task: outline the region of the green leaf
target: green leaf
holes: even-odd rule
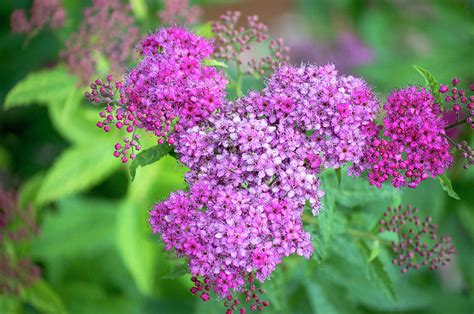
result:
[[[130,3],[133,13],[138,20],[145,20],[147,16],[147,10],[148,12],[147,4],[145,0],[130,0]]]
[[[96,143],[92,141],[89,145],[73,146],[62,153],[49,170],[46,175],[38,193],[37,201],[38,205],[41,205],[67,195],[85,190],[93,186],[101,181],[118,168],[120,164],[112,155],[100,142]]]
[[[429,88],[437,103],[440,105],[440,106],[442,110],[443,106],[441,94],[439,90],[440,86],[440,85],[432,74],[427,70],[417,65],[413,65],[413,66],[418,73],[422,76],[423,76],[426,82],[426,84]]]
[[[16,297],[4,295],[0,295],[0,313],[11,314],[18,314],[22,313],[20,300]]]
[[[212,30],[212,23],[210,22],[209,22],[202,24],[198,25],[195,27],[195,31],[196,35],[207,38],[211,38],[215,37],[215,35]]]
[[[379,256],[380,252],[380,241],[378,240],[376,240],[373,242],[373,246],[370,252],[370,256],[368,258],[368,262],[372,262],[374,260]]]
[[[42,280],[39,280],[29,287],[22,290],[21,295],[22,300],[32,305],[39,311],[45,313],[66,313],[64,306],[61,299],[58,296],[46,282]]]
[[[130,174],[133,182],[135,177],[137,168],[140,166],[143,167],[151,164],[159,160],[170,152],[172,148],[169,144],[164,143],[164,144],[154,146],[145,150],[141,151],[132,162],[129,168]]]
[[[175,267],[170,273],[166,274],[161,277],[163,279],[176,279],[181,277],[189,273],[188,266],[185,264],[179,264],[175,266]]]
[[[326,295],[329,291],[324,291],[323,288],[318,285],[317,280],[308,279],[304,281],[305,288],[308,294],[308,298],[314,313],[326,314],[339,313],[338,309],[334,305],[327,297]]]
[[[342,182],[341,173],[341,168],[336,168],[334,169],[335,171],[337,180],[338,186],[341,186],[341,180]]]
[[[452,184],[450,180],[445,173],[437,177],[437,179],[441,185],[443,189],[443,190],[447,192],[449,196],[457,200],[460,200],[460,198],[458,194],[453,190]]]
[[[147,220],[149,211],[153,203],[169,196],[170,192],[185,186],[182,172],[177,173],[178,162],[173,157],[165,157],[152,165],[145,171],[138,173],[134,183],[130,185],[126,200],[119,208],[116,230],[116,242],[121,256],[125,265],[132,276],[138,288],[142,294],[150,296],[158,293],[159,287],[154,286],[159,265],[157,265],[159,255],[162,250],[158,244],[158,237],[152,236],[152,232]]]
[[[19,106],[22,106],[34,104],[46,104],[61,103],[67,96],[71,90],[75,88],[76,78],[68,73],[62,65],[54,68],[31,73],[13,87],[7,95],[4,106],[7,109]]]
[[[23,209],[30,205],[35,205],[37,196],[42,183],[44,178],[44,172],[40,172],[27,180],[21,187],[19,191],[18,202],[19,207]]]
[[[49,259],[55,258],[76,257],[83,256],[86,252],[97,251],[109,247],[114,243],[113,238],[115,227],[115,223],[117,212],[117,203],[115,202],[89,198],[80,198],[76,197],[63,199],[58,202],[58,211],[47,214],[44,219],[40,236],[36,239],[32,248],[33,255],[38,258]]]
[[[213,59],[205,59],[204,61],[204,65],[206,66],[210,66],[221,67],[228,68],[228,65],[226,63]]]
[[[396,300],[396,294],[394,286],[392,281],[385,269],[383,264],[378,256],[372,259],[370,263],[368,263],[368,272],[370,280],[376,283],[391,299]],[[363,253],[369,261],[373,254],[366,244],[362,241],[358,241],[358,245]]]

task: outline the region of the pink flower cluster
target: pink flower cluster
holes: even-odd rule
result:
[[[61,56],[66,62],[70,71],[74,74],[79,77],[81,84],[86,85],[96,72],[98,57],[106,58],[110,65],[110,71],[115,74],[120,74],[124,69],[125,62],[130,58],[138,39],[139,30],[136,26],[130,7],[119,0],[93,0],[92,5],[83,10],[84,18],[79,27],[79,31],[71,36],[66,43],[65,49],[61,52]]]
[[[445,136],[445,122],[440,116],[441,112],[431,93],[423,88],[419,89],[415,86],[393,92],[388,98],[388,102],[384,106],[386,113],[384,120],[384,128],[380,137],[375,138],[367,155],[367,159],[371,166],[368,176],[370,184],[380,187],[382,183],[390,179],[392,184],[396,187],[408,186],[414,189],[421,181],[426,180],[429,176],[434,177],[443,174],[445,170],[449,168],[453,160],[449,150],[449,144]]]
[[[255,273],[256,278],[262,281],[266,279],[286,255],[297,254],[309,258],[313,250],[309,234],[303,230],[300,218],[303,208],[292,201],[272,198],[271,193],[263,193],[259,195],[252,195],[249,190],[217,187],[211,188],[207,183],[192,185],[190,193],[178,192],[171,195],[169,199],[156,205],[150,213],[150,222],[155,233],[160,233],[168,249],[174,248],[177,255],[188,259],[191,274],[203,277],[206,283],[200,297],[206,301],[209,297],[208,291],[212,289],[221,297],[230,300],[238,297],[231,291],[244,293],[253,282],[248,279]],[[197,293],[195,288],[190,292]]]
[[[225,98],[227,81],[223,73],[218,71],[214,68],[202,65],[202,61],[212,53],[213,49],[210,42],[189,32],[183,28],[172,27],[161,29],[155,34],[147,36],[140,44],[139,50],[143,57],[139,64],[128,73],[123,82],[117,82],[114,89],[112,85],[103,86],[96,83],[91,86],[92,92],[85,95],[93,102],[106,102],[106,111],[100,114],[103,120],[98,123],[98,127],[103,128],[107,133],[112,125],[119,129],[125,128],[128,133],[133,133],[138,129],[143,129],[155,135],[161,144],[166,140],[172,145],[175,141],[173,133],[185,128],[191,127],[204,119],[223,104]],[[127,162],[129,157],[134,158],[133,151],[127,158],[128,150],[124,153],[116,153],[116,157],[122,156],[122,161]],[[138,138],[132,138],[129,145],[135,141],[139,147]]]
[[[164,0],[164,9],[160,11],[158,15],[160,19],[164,23],[172,23],[193,24],[197,22],[203,13],[202,8],[196,5],[190,5],[188,0]]]
[[[48,26],[53,29],[57,29],[63,25],[66,17],[66,13],[60,1],[58,0],[34,0],[30,12],[30,18],[28,18],[25,10],[19,9],[15,10],[11,15],[10,22],[12,32],[17,33],[29,33],[41,29],[46,26]]]
[[[263,92],[263,96],[253,102],[254,110],[261,116],[266,116],[269,122],[282,124],[284,128],[296,128],[309,135],[309,144],[322,160],[325,168],[337,168],[349,163],[353,164],[349,174],[358,175],[367,167],[365,159],[365,148],[375,134],[376,127],[374,123],[379,106],[378,100],[367,84],[361,79],[350,76],[339,76],[333,65],[319,66],[308,66],[295,67],[285,66],[280,68],[269,80]]]
[[[268,278],[283,257],[295,254],[309,258],[313,251],[310,234],[304,231],[301,216],[306,202],[310,203],[314,216],[321,212],[320,200],[323,195],[318,176],[322,166],[340,166],[350,162],[358,166],[363,152],[359,146],[349,152],[338,152],[335,148],[343,143],[352,148],[357,142],[370,141],[378,103],[367,85],[360,79],[338,76],[333,66],[283,67],[272,76],[263,92],[253,92],[233,102],[227,102],[220,109],[192,127],[176,132],[175,150],[181,162],[190,169],[185,178],[190,187],[190,193],[177,192],[167,200],[156,205],[150,213],[150,222],[155,233],[160,233],[169,250],[173,248],[178,256],[187,257],[192,275],[203,277],[204,283],[201,298],[208,300],[208,290],[212,288],[220,297],[233,299],[232,291],[244,293],[248,290],[248,276],[253,275],[262,282]],[[199,279],[197,287],[202,287]],[[259,304],[251,304],[258,309]]]
[[[240,12],[236,11],[230,11],[225,14],[221,15],[219,19],[212,24],[212,30],[215,35],[215,39],[216,50],[213,57],[227,61],[234,60],[239,68],[242,63],[242,54],[252,48],[252,44],[264,42],[268,39],[268,28],[265,24],[261,23],[256,15],[247,17],[247,27],[237,26],[240,16]],[[251,59],[248,63],[249,69],[246,73],[261,76],[269,74],[279,66],[289,63],[289,48],[283,44],[283,39],[271,40],[269,45],[270,53],[269,55],[260,59]]]

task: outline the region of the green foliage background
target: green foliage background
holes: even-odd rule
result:
[[[66,27],[58,32],[43,31],[23,49],[23,36],[9,34],[8,17],[14,8],[30,6],[30,1],[5,0],[0,3],[0,101],[4,109],[0,113],[0,179],[4,185],[20,189],[20,205],[32,204],[38,214],[43,233],[32,243],[31,255],[44,270],[44,279],[21,293],[20,299],[0,295],[0,313],[221,313],[225,307],[215,301],[204,303],[189,294],[189,276],[184,274],[182,263],[165,251],[158,237],[152,235],[147,223],[147,212],[153,203],[168,196],[170,192],[184,187],[182,176],[185,171],[170,155],[145,168],[137,168],[133,184],[127,169],[112,157],[111,148],[120,134],[106,135],[95,127],[98,110],[85,102],[82,89],[77,87],[76,81],[58,61],[58,52],[70,32],[76,29],[87,1],[64,0],[69,17]],[[452,199],[435,180],[427,180],[415,190],[374,189],[363,181],[349,178],[343,174],[340,186],[333,170],[323,175],[325,211],[315,219],[306,214],[306,227],[314,236],[315,254],[311,260],[295,257],[287,258],[264,286],[271,304],[268,313],[472,313],[474,309],[474,172],[455,167],[447,174],[461,200]],[[343,19],[375,51],[376,59],[372,64],[355,69],[355,74],[364,76],[382,97],[392,89],[411,83],[424,83],[424,79],[410,66],[416,63],[432,72],[440,83],[458,75],[467,83],[474,80],[472,51],[474,47],[473,1],[456,0],[420,1],[415,5],[409,1],[294,0],[294,11],[315,36],[321,39],[334,37],[335,24]],[[450,233],[459,253],[448,268],[438,272],[422,271],[401,275],[398,268],[391,265],[389,251],[370,233],[387,206],[410,203],[419,207],[424,214],[433,216],[443,232]],[[158,25],[152,12],[162,6],[159,0],[130,0],[144,33]],[[427,49],[416,50],[406,43],[407,39],[427,43]],[[218,11],[222,1],[194,1]],[[474,143],[472,134],[467,131],[459,135]],[[145,147],[153,146],[151,138]]]

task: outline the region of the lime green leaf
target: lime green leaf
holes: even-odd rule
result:
[[[376,258],[379,256],[380,252],[380,242],[379,240],[375,240],[373,243],[373,246],[371,250],[370,255],[368,259],[368,262],[372,262]]]
[[[335,171],[337,180],[338,186],[341,186],[342,177],[341,176],[341,168],[335,168]]]
[[[54,68],[31,73],[25,78],[15,85],[6,96],[5,105],[5,109],[33,104],[46,104],[61,103],[67,96],[71,90],[75,88],[76,78],[68,73],[64,67],[60,66]]]
[[[126,200],[120,207],[117,219],[116,234],[116,240],[119,251],[125,265],[134,279],[137,286],[141,293],[148,296],[158,293],[159,287],[154,287],[155,280],[159,265],[157,263],[161,249],[158,243],[158,238],[153,237],[151,229],[147,221],[148,217],[148,212],[151,208],[152,204],[168,196],[171,191],[184,187],[183,171],[177,172],[177,160],[171,157],[166,157],[150,166],[148,171],[141,171],[137,175],[134,183],[130,185]]]
[[[104,146],[99,143],[90,142],[90,145],[73,146],[62,153],[49,170],[46,175],[38,193],[37,202],[40,205],[50,201],[54,201],[61,197],[90,188],[105,178],[121,165]]]
[[[30,205],[35,205],[36,200],[38,192],[40,188],[44,178],[44,172],[40,172],[29,179],[22,185],[19,191],[18,203],[19,207],[23,209]]]
[[[397,298],[394,286],[392,281],[385,269],[384,266],[379,257],[374,257],[368,265],[368,273],[370,280],[376,283],[385,293],[388,296],[393,300]],[[363,254],[368,261],[371,258],[372,254],[371,250],[367,246],[363,241],[359,241],[358,244]]]
[[[130,0],[130,4],[133,12],[135,16],[138,20],[145,20],[147,16],[147,10],[148,12],[147,4],[145,0]]]
[[[419,66],[415,65],[413,65],[413,66],[417,72],[421,74],[424,77],[425,81],[436,101],[440,106],[442,108],[443,106],[441,94],[439,90],[440,86],[440,85],[432,74],[427,70]]]
[[[117,202],[96,199],[84,198],[75,198],[62,199],[58,203],[59,210],[45,216],[42,225],[42,231],[39,237],[35,241],[32,247],[34,257],[46,259],[57,258],[63,258],[71,256],[83,256],[86,252],[97,251],[109,247],[113,245],[115,224],[115,219],[117,212]]]
[[[226,63],[213,59],[205,59],[204,61],[204,65],[209,66],[221,67],[228,68],[228,65]]]
[[[441,185],[444,191],[445,190],[448,194],[449,196],[457,200],[460,200],[460,198],[458,194],[453,190],[452,184],[450,180],[447,176],[446,174],[443,174],[437,177],[437,178]]]
[[[196,26],[195,29],[195,33],[199,36],[207,38],[211,38],[215,37],[215,35],[212,30],[212,23],[210,22],[206,22],[208,23],[201,24]]]
[[[13,314],[18,314],[22,313],[20,300],[16,297],[11,296],[1,295],[0,300],[0,313]]]
[[[32,305],[39,311],[45,313],[66,313],[66,312],[61,299],[58,296],[46,282],[42,280],[36,282],[31,286],[22,290],[21,295],[22,300]]]
[[[132,162],[129,168],[130,174],[133,182],[135,177],[137,168],[140,166],[143,167],[151,164],[159,160],[170,152],[172,148],[169,144],[164,143],[164,144],[154,146],[145,150],[141,151]]]

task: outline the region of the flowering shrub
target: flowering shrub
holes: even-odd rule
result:
[[[162,145],[165,139],[173,148],[178,159],[190,170],[184,175],[190,191],[178,191],[152,208],[149,220],[154,233],[160,234],[168,250],[173,249],[177,256],[186,258],[195,286],[190,289],[204,301],[210,300],[210,291],[227,300],[231,311],[237,308],[240,292],[253,309],[262,308],[260,297],[249,298],[254,277],[262,282],[269,278],[283,257],[295,254],[310,258],[314,250],[310,234],[303,229],[302,213],[307,203],[315,216],[325,209],[321,206],[322,191],[319,176],[322,169],[348,167],[348,175],[360,176],[368,169],[367,180],[380,189],[389,178],[394,187],[416,187],[421,181],[442,175],[453,163],[440,105],[429,90],[413,86],[392,92],[384,108],[383,125],[376,125],[377,114],[381,113],[379,102],[371,88],[361,79],[350,76],[338,76],[334,65],[319,66],[305,65],[298,67],[283,64],[276,70],[273,63],[267,68],[274,71],[261,92],[253,91],[234,100],[225,100],[226,77],[214,68],[201,63],[213,53],[212,43],[179,27],[163,28],[144,39],[139,49],[144,59],[126,75],[124,83],[114,84],[121,97],[116,106],[110,77],[105,85],[98,79],[87,96],[93,103],[105,100],[107,113],[101,112],[102,121],[97,124],[108,133],[111,124],[135,134],[136,128],[151,131]],[[414,259],[416,254],[426,259],[422,264],[434,269],[447,263],[454,251],[447,236],[432,248],[421,242],[422,235],[428,233],[435,241],[434,226],[427,220],[421,225],[418,217],[413,218],[411,208],[397,216],[401,206],[390,220],[381,222],[389,230],[403,236],[392,249],[400,256],[393,261],[405,271],[421,266]],[[214,56],[228,61],[235,60],[239,72],[241,63],[239,56],[254,38],[258,42],[266,40],[265,27],[254,17],[249,17],[249,29],[234,30],[239,13],[229,13],[212,27],[217,37],[218,52]],[[138,137],[128,139],[124,149],[117,143],[115,155],[126,162],[128,149],[138,148]],[[400,228],[407,220],[422,229],[403,234]],[[440,92],[446,93],[446,87],[442,86]],[[461,91],[462,101],[467,99]]]
[[[474,123],[474,83],[467,90],[456,77],[451,86],[440,84],[429,71],[414,65],[427,84],[402,84],[382,98],[379,86],[370,84],[372,77],[347,75],[348,64],[291,63],[284,39],[270,40],[268,27],[256,16],[250,16],[242,26],[239,12],[227,12],[211,23],[188,26],[201,18],[204,9],[186,0],[164,1],[164,10],[147,14],[147,1],[118,1],[94,0],[84,11],[79,30],[68,38],[59,58],[64,62],[30,75],[13,88],[5,100],[6,109],[31,103],[46,104],[54,129],[70,143],[46,174],[40,173],[21,187],[19,198],[0,189],[0,294],[8,297],[8,303],[0,299],[0,312],[8,312],[3,303],[53,313],[64,313],[64,307],[42,278],[46,276],[73,308],[94,313],[106,311],[100,305],[90,309],[70,298],[83,289],[91,299],[113,298],[116,291],[133,295],[133,305],[117,297],[115,308],[132,308],[146,311],[164,294],[160,285],[184,285],[206,313],[216,301],[224,306],[227,314],[269,309],[278,312],[305,312],[309,301],[314,312],[405,311],[424,307],[405,296],[413,294],[406,283],[419,280],[416,274],[396,279],[395,275],[432,270],[431,283],[437,275],[459,271],[456,263],[467,263],[462,255],[464,234],[447,224],[440,227],[433,222],[451,219],[453,214],[439,209],[467,196],[469,172],[460,172],[459,161],[467,170],[474,162],[474,153],[468,142]],[[59,27],[66,15],[59,2],[34,1],[29,20],[23,10],[12,13],[12,31],[30,33],[32,28]],[[472,218],[468,200],[459,203],[455,216],[468,226]],[[117,170],[122,167],[112,155],[128,167],[133,182],[120,181]],[[139,38],[139,27],[154,25],[157,14],[163,26]],[[375,57],[354,32],[357,46],[369,60]],[[286,295],[301,295],[308,294],[298,306],[286,300]],[[38,212],[45,235],[39,235],[34,213]],[[110,184],[114,187],[105,200],[97,197]],[[75,274],[80,267],[89,269],[87,279]],[[432,191],[443,188],[453,200],[449,203],[443,195]],[[189,279],[175,284],[165,280],[183,276]],[[107,291],[100,286],[107,281],[114,282]],[[264,56],[255,57],[252,49],[258,49]],[[82,92],[92,105],[83,105]],[[458,285],[468,290],[470,282],[462,282]],[[72,261],[67,268],[60,260]],[[448,173],[459,180],[451,182]],[[68,247],[79,246],[75,253]],[[0,144],[0,168],[3,161]]]

